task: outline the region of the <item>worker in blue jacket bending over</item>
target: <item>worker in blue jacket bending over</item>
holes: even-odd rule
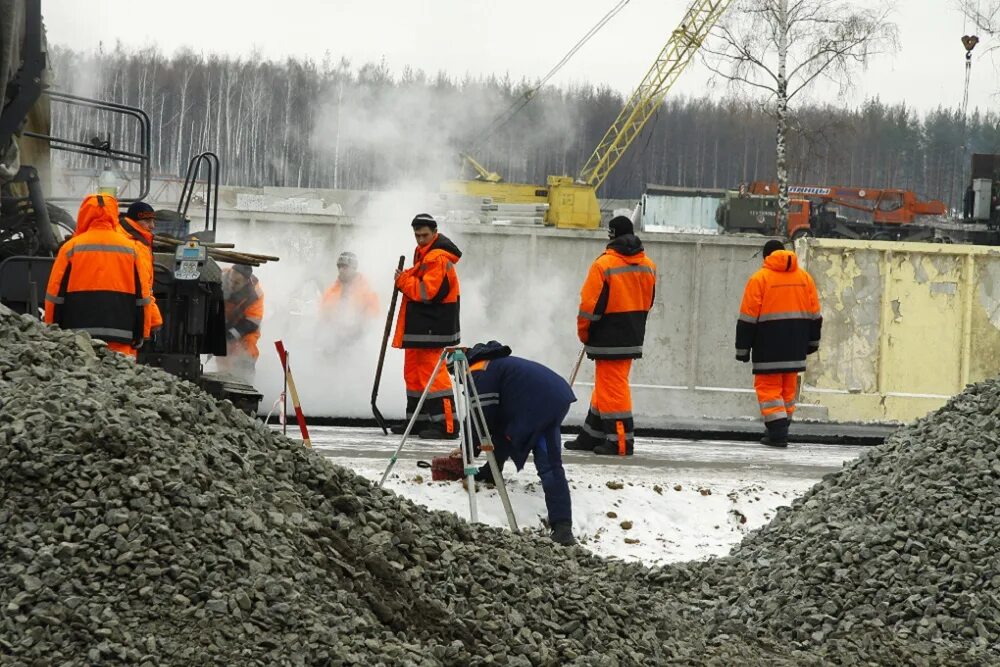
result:
[[[500,469],[509,458],[521,471],[530,452],[543,488],[552,540],[563,545],[576,544],[573,534],[570,492],[562,462],[560,426],[571,405],[576,399],[569,384],[552,370],[536,362],[511,355],[511,348],[494,341],[484,344],[478,344],[467,352],[470,369],[494,446],[497,463]],[[477,481],[492,482],[493,478],[487,462],[476,476]],[[475,452],[479,453],[479,441],[473,433]]]

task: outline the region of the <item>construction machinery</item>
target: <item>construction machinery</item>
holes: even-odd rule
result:
[[[150,126],[148,116],[139,108],[66,94],[51,89],[40,0],[17,0],[0,4],[0,44],[0,81],[5,93],[0,119],[0,303],[18,312],[39,316],[52,264],[63,240],[74,234],[74,216],[48,201],[45,193],[50,151],[72,151],[106,165],[99,186],[113,188],[113,165],[131,165],[138,170],[138,191],[134,197],[118,199],[123,206],[147,196],[150,184]],[[203,372],[200,355],[226,355],[224,304],[221,282],[222,269],[215,259],[257,265],[264,258],[231,253],[216,248],[215,237],[219,164],[213,153],[203,153],[192,159],[178,211],[157,211],[157,220],[178,236],[188,237],[187,209],[199,172],[208,167],[205,229],[195,233],[189,243],[158,237],[154,243],[154,293],[165,322],[158,336],[140,349],[139,360],[194,382],[220,399],[229,399],[239,408],[255,414],[261,395],[254,387],[229,377]],[[136,146],[115,147],[98,135],[90,141],[54,136],[50,130],[51,108],[60,104],[82,113],[92,110],[121,122],[135,123]],[[190,252],[199,255],[192,264]]]
[[[777,183],[757,181],[727,195],[720,204],[716,222],[725,230],[731,232],[781,233],[792,239],[804,236],[906,240],[931,239],[934,235],[934,223],[944,222],[945,204],[938,200],[923,200],[913,191],[901,189],[834,186],[811,186],[789,185],[788,190],[790,201],[787,228],[776,231],[777,209]]]
[[[563,228],[595,229],[600,226],[601,214],[596,193],[662,102],[666,94],[697,52],[709,32],[726,10],[732,0],[693,0],[677,28],[672,33],[659,55],[576,177],[562,175],[548,176],[545,185],[507,183],[497,174],[488,170],[467,155],[462,158],[478,172],[474,180],[454,180],[443,183],[441,192],[486,198],[505,204],[546,204],[545,224]]]
[[[777,185],[772,182],[754,182],[726,193],[716,212],[716,222],[725,233],[781,234],[791,239],[807,236],[860,239],[922,241],[1000,245],[1000,155],[974,154],[971,161],[971,177],[966,190],[961,216],[951,215],[941,200],[924,200],[911,190],[888,188],[866,188],[835,186],[788,186],[790,200],[787,228],[777,231]]]
[[[966,192],[963,209],[963,220],[970,223],[986,225],[989,229],[994,230],[1000,229],[1000,155],[992,154],[973,154],[972,159],[972,168],[971,179]]]

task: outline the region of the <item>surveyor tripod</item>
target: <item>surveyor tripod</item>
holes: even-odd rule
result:
[[[418,418],[433,381],[442,366],[451,358],[453,385],[459,432],[459,449],[461,453],[470,507],[470,521],[478,522],[475,477],[477,469],[473,461],[473,432],[479,440],[481,449],[485,454],[511,530],[517,532],[516,520],[506,490],[505,484],[495,457],[494,448],[464,348],[458,347],[448,347],[443,350],[415,407],[400,441],[378,485],[381,489],[391,472]]]

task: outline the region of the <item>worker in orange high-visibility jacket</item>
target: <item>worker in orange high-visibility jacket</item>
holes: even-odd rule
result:
[[[769,240],[763,247],[763,267],[751,276],[745,288],[736,329],[736,358],[743,362],[753,361],[754,384],[766,430],[761,444],[786,448],[789,426],[795,410],[795,400],[798,387],[798,374],[806,369],[806,356],[819,350],[822,321],[819,299],[813,279],[805,270],[799,267],[796,255],[785,249],[781,241]]]
[[[379,313],[379,299],[366,277],[359,270],[358,259],[354,252],[345,251],[340,254],[337,260],[338,278],[323,294],[320,305],[320,317],[327,329],[329,338],[324,334],[326,348],[335,354],[348,350],[364,337],[367,330],[378,321]]]
[[[577,321],[579,339],[584,345],[588,358],[595,359],[595,385],[582,433],[573,441],[566,444],[567,449],[592,451],[604,455],[632,455],[634,446],[634,425],[629,378],[632,361],[641,357],[648,313],[652,306],[655,293],[656,265],[645,254],[641,240],[634,234],[632,222],[626,217],[618,215],[609,222],[609,241],[605,251],[591,266],[581,291],[581,299]]]
[[[146,274],[146,278],[155,288],[154,275],[154,267],[152,247],[155,222],[155,211],[147,202],[137,201],[130,205],[125,215],[119,221],[121,229],[130,238],[135,241],[139,254],[141,270]],[[152,295],[147,312],[151,337],[155,338],[163,323],[162,315],[156,302],[155,295]]]
[[[460,288],[455,266],[463,254],[452,241],[437,231],[437,222],[431,215],[424,213],[416,216],[411,223],[417,244],[412,268],[396,272],[396,285],[403,297],[392,346],[404,349],[404,376],[407,398],[407,421],[413,418],[416,406],[425,387],[430,387],[422,410],[417,416],[420,438],[452,439],[458,436],[454,411],[452,383],[443,362],[432,379],[433,370],[444,348],[460,343]],[[406,425],[393,426],[393,432],[402,433]]]
[[[260,328],[264,313],[264,294],[257,277],[253,275],[251,266],[238,264],[223,271],[222,276],[227,347],[227,354],[223,357],[216,357],[218,370],[236,377],[250,384],[254,382],[256,361],[259,357],[258,342],[260,338]]]
[[[45,305],[45,322],[67,329],[86,331],[93,337],[106,341],[110,349],[134,358],[138,349],[149,335],[149,317],[145,314],[151,298],[151,285],[141,267],[139,253],[133,241],[123,236],[118,224],[118,202],[113,196],[97,194],[86,197],[80,207],[75,235],[62,245],[54,261],[46,290]]]

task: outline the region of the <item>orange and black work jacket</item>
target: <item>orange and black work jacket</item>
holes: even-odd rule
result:
[[[322,295],[320,309],[323,316],[333,319],[339,316],[373,318],[377,317],[379,313],[378,297],[364,276],[358,273],[350,282],[345,283],[338,278]]]
[[[655,293],[656,265],[645,255],[641,241],[635,235],[627,234],[615,238],[607,245],[606,250],[591,266],[581,291],[581,298],[578,315],[578,335],[590,359],[634,359],[641,358],[648,313],[652,306]]]
[[[133,241],[123,236],[118,225],[117,201],[106,195],[91,195],[84,200],[78,216],[77,233],[60,248],[51,271],[45,297],[45,321],[69,329],[87,331],[92,337],[111,342],[123,343],[138,348],[149,335],[149,323],[146,312],[151,296],[151,284],[143,279],[137,250]]]
[[[803,269],[799,268],[796,255],[792,251],[780,250],[774,252],[764,259],[763,267],[751,276],[745,288],[736,329],[736,356],[744,360],[752,351],[752,367],[754,375],[805,371],[806,356],[819,349],[822,319],[817,291],[812,277]]]
[[[260,338],[260,327],[264,313],[264,294],[257,277],[252,274],[243,288],[227,297],[224,305],[226,324],[226,334],[230,353],[245,354],[256,360],[259,356],[258,342]]]
[[[146,275],[142,276],[152,285],[154,284],[154,269],[152,249],[153,235],[139,224],[127,217],[122,216],[120,220],[120,226],[125,235],[134,241],[139,252],[140,270]],[[152,296],[147,311],[147,316],[150,322],[149,329],[153,334],[163,326],[162,316],[154,296]]]
[[[452,241],[443,235],[437,233],[427,246],[417,246],[414,257],[414,266],[402,272],[396,282],[396,286],[404,297],[397,321],[393,345],[397,348],[440,348],[460,343],[459,299],[460,291],[455,266],[463,254]]]

